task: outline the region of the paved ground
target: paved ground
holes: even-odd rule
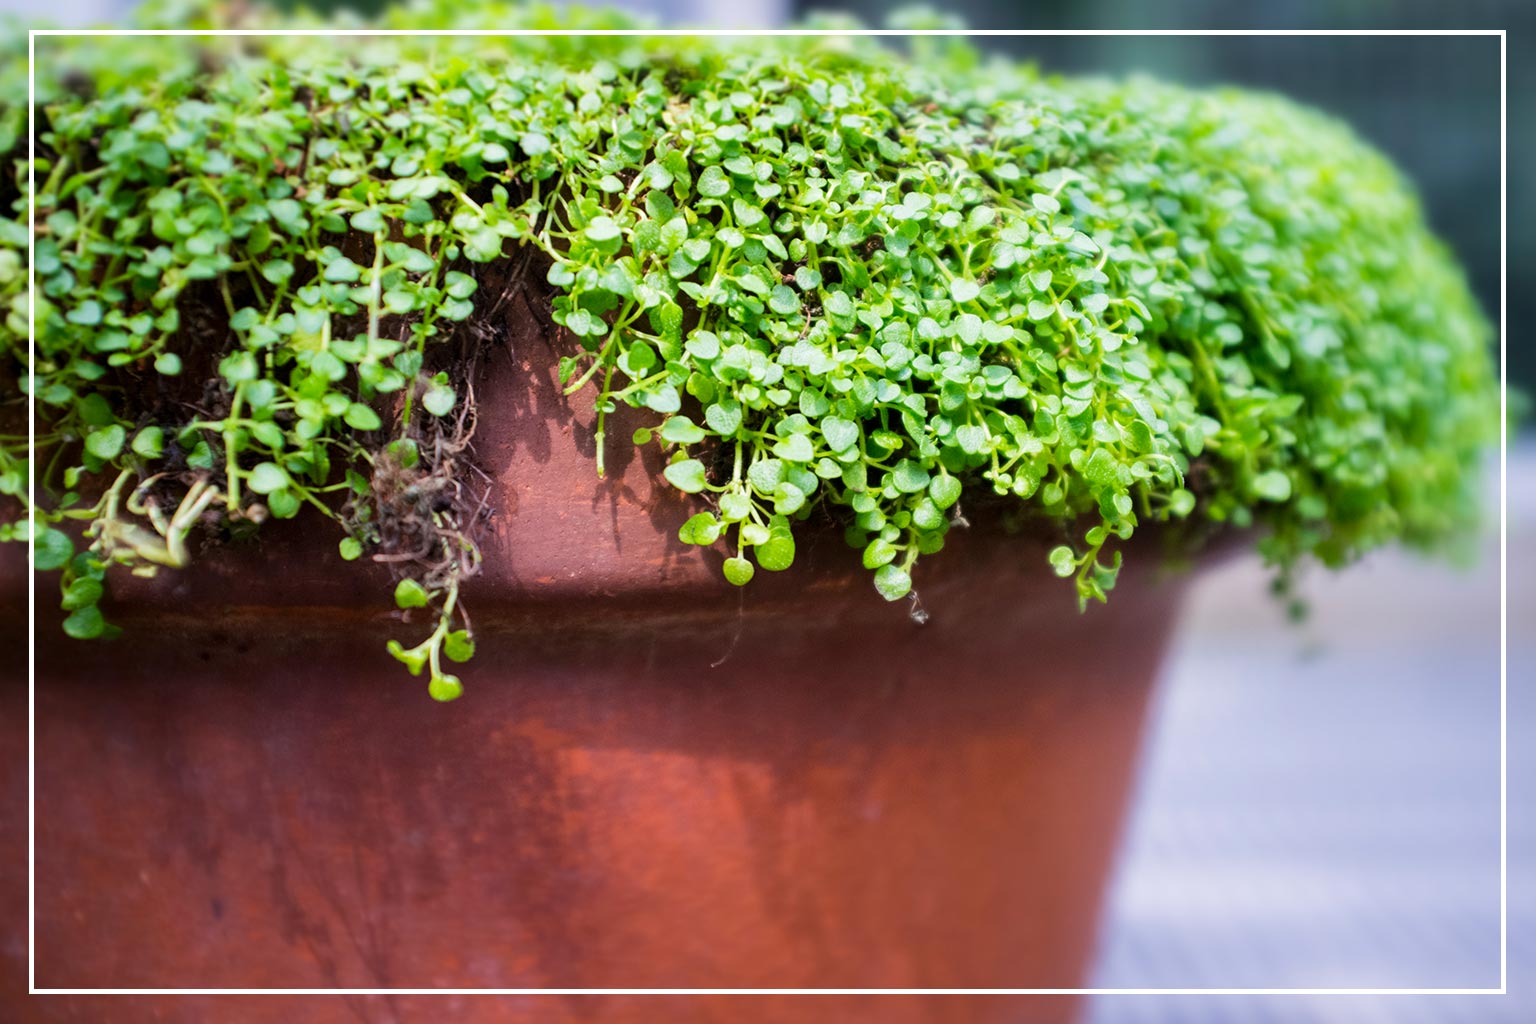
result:
[[[1377,557],[1343,576],[1316,575],[1309,585],[1315,611],[1308,626],[1291,627],[1264,592],[1265,572],[1255,561],[1239,561],[1212,574],[1199,586],[1165,680],[1137,811],[1117,884],[1096,983],[1108,987],[1485,987],[1498,981],[1498,751],[1499,701],[1497,544],[1494,537],[1478,567],[1462,572],[1396,554]],[[1536,580],[1536,446],[1525,446],[1510,458],[1510,694],[1511,998],[1099,998],[1092,1007],[1091,1024],[1241,1022],[1461,1022],[1481,1024],[1536,1020],[1527,967],[1536,961],[1536,808],[1529,782],[1536,778],[1536,672]]]

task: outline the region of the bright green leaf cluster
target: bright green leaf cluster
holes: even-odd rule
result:
[[[105,629],[94,602],[106,564],[180,565],[194,524],[232,531],[307,510],[341,522],[343,559],[422,547],[395,594],[399,607],[436,609],[439,626],[421,646],[390,650],[446,700],[460,687],[438,664],[474,649],[454,620],[459,581],[478,561],[465,524],[420,494],[447,473],[441,439],[466,420],[464,375],[448,339],[473,339],[483,265],[538,257],[565,337],[564,384],[598,391],[597,472],[603,472],[607,415],[620,403],[653,411],[658,425],[628,440],[667,450],[666,481],[700,501],[680,539],[725,549],[732,584],[793,564],[800,524],[820,507],[835,510],[884,598],[908,596],[918,557],[940,551],[964,504],[999,503],[1076,531],[1048,560],[1084,600],[1105,598],[1121,562],[1114,544],[1150,522],[1263,526],[1265,552],[1283,568],[1310,554],[1333,566],[1392,539],[1430,546],[1462,533],[1474,517],[1474,466],[1497,426],[1488,326],[1397,171],[1338,123],[1274,97],[1134,83],[1049,80],[950,40],[913,40],[915,60],[863,39],[520,38],[362,41],[342,49],[291,39],[192,42],[148,52],[122,41],[81,40],[41,61],[36,210],[37,361],[26,367],[24,120],[15,59],[0,73],[0,147],[13,155],[15,219],[0,223],[0,352],[40,403],[49,502],[40,510],[39,567],[60,568],[81,636]],[[384,27],[615,27],[614,16],[438,2],[385,15]],[[0,492],[25,493],[25,451],[0,443]],[[53,523],[88,522],[83,553]]]

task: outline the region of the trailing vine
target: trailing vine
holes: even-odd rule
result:
[[[462,691],[446,664],[474,654],[459,588],[481,562],[473,536],[482,499],[471,465],[473,354],[485,346],[488,269],[543,268],[567,351],[560,372],[567,391],[598,387],[597,474],[613,445],[661,445],[667,481],[700,500],[680,539],[724,548],[731,583],[792,566],[799,524],[818,506],[837,510],[883,597],[907,597],[919,559],[939,552],[966,496],[990,495],[1082,532],[1048,558],[1084,601],[1105,599],[1121,563],[1116,544],[1144,524],[1176,520],[1263,529],[1262,551],[1284,572],[1309,555],[1335,566],[1387,541],[1439,546],[1473,523],[1475,462],[1497,427],[1488,325],[1398,172],[1339,123],[1273,96],[1043,77],[948,39],[910,39],[906,56],[863,38],[528,37],[302,40],[291,38],[38,41],[34,362],[28,360],[25,56],[12,48],[0,70],[0,151],[10,154],[10,219],[0,223],[0,362],[15,381],[0,442],[0,492],[18,501],[0,532],[25,541],[28,455],[19,395],[30,389],[38,406],[36,567],[60,573],[66,632],[84,638],[110,631],[98,607],[109,566],[143,574],[187,565],[193,530],[225,536],[304,514],[336,523],[340,558],[385,560],[398,571],[397,605],[436,614],[426,639],[388,648],[442,700]],[[388,29],[625,27],[616,15],[435,2],[383,15]],[[654,411],[658,427],[609,437],[606,416],[621,403]],[[242,11],[242,27],[325,26],[254,9]],[[217,6],[177,15],[193,27],[219,22]]]

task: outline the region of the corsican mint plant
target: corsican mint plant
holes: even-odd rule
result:
[[[1104,599],[1120,566],[1115,544],[1149,522],[1262,528],[1264,554],[1284,571],[1308,556],[1336,566],[1385,541],[1435,546],[1468,529],[1478,455],[1497,427],[1487,324],[1400,174],[1340,124],[1275,97],[1157,85],[1047,79],[949,40],[913,40],[919,60],[858,37],[722,39],[548,37],[348,39],[348,46],[275,38],[38,41],[35,194],[27,193],[25,59],[13,48],[3,72],[0,148],[10,155],[10,220],[0,225],[0,357],[12,380],[0,453],[0,490],[14,499],[5,536],[25,541],[30,511],[37,568],[60,572],[67,633],[88,638],[108,630],[98,606],[109,566],[143,574],[188,563],[192,536],[241,534],[268,517],[320,516],[336,524],[341,559],[385,559],[398,571],[397,604],[435,609],[438,625],[417,645],[389,648],[443,700],[462,690],[445,664],[473,654],[459,586],[475,570],[473,353],[485,345],[483,271],[527,263],[549,282],[568,392],[598,388],[597,474],[613,445],[662,445],[670,484],[699,498],[680,538],[725,549],[731,583],[791,567],[802,522],[818,506],[837,515],[884,598],[907,597],[920,559],[941,550],[961,502],[986,497],[1076,531],[1048,560],[1085,601]],[[611,15],[439,2],[384,15],[383,28],[600,28],[628,24]],[[38,506],[29,510],[22,392],[36,396]],[[654,411],[656,427],[616,438],[602,428],[619,403]],[[35,355],[29,357],[26,251],[35,242]],[[293,27],[258,9],[242,27]]]

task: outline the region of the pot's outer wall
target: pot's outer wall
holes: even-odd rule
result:
[[[118,641],[78,645],[42,623],[37,659],[37,985],[49,987],[1069,987],[1082,984],[1152,681],[1180,590],[1130,564],[1108,606],[1079,615],[1070,585],[1048,576],[1044,543],[970,529],[918,568],[926,626],[879,598],[839,537],[806,546],[795,569],[737,591],[717,581],[718,557],[672,539],[691,507],[664,486],[654,454],[624,456],[633,416],[610,425],[610,482],[592,474],[590,416],[569,411],[555,389],[551,347],[520,309],[509,354],[498,352],[481,387],[480,455],[498,481],[485,571],[468,594],[482,653],[465,669],[466,697],[439,706],[382,651],[384,637],[425,631],[389,619],[387,575],[335,570],[332,536],[283,536],[144,585],[112,615],[129,629]],[[455,998],[454,1002],[330,997],[303,1011],[260,997],[235,1010],[207,1000],[36,998],[0,1013],[10,1020],[440,1020],[1066,1020],[1068,1002],[938,998],[833,1003]],[[23,778],[6,775],[5,834],[24,835]],[[9,845],[4,898],[15,911],[25,871]],[[12,930],[3,948],[8,974],[20,978],[26,942]],[[7,715],[6,771],[19,764],[26,738]],[[20,711],[25,681],[13,671],[8,706]]]

